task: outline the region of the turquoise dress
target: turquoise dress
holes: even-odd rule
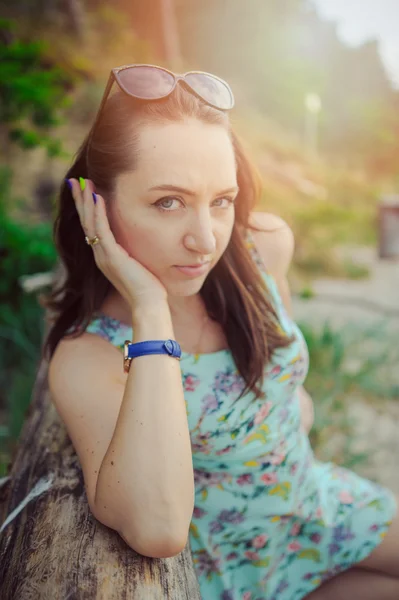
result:
[[[244,385],[229,350],[196,355],[183,352],[180,363],[191,439],[195,484],[195,504],[189,534],[190,546],[203,600],[300,600],[326,580],[365,558],[382,540],[396,512],[396,499],[389,490],[332,463],[322,463],[315,458],[307,436],[301,427],[298,388],[304,383],[308,370],[308,350],[301,331],[285,310],[274,279],[266,270],[248,232],[247,246],[266,283],[277,310],[281,326],[288,334],[295,334],[295,341],[288,347],[278,351],[271,363],[265,366],[264,399],[256,399],[252,392],[235,402]],[[122,350],[125,339],[134,339],[132,329],[112,318],[97,313],[86,330],[101,336]]]

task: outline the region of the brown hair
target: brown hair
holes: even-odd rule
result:
[[[256,383],[263,382],[264,369],[276,349],[288,346],[293,341],[279,331],[277,314],[270,300],[269,291],[245,243],[244,232],[248,229],[259,230],[249,224],[249,216],[259,200],[261,189],[261,178],[249,160],[237,135],[232,128],[227,114],[208,105],[178,85],[170,96],[164,99],[149,102],[137,101],[119,90],[108,98],[101,117],[95,128],[90,131],[77,152],[76,158],[66,174],[67,178],[84,178],[92,180],[96,190],[109,202],[113,199],[115,176],[132,169],[137,152],[137,135],[125,124],[136,123],[176,121],[192,116],[205,123],[221,125],[228,130],[233,145],[237,169],[237,180],[240,191],[236,200],[235,221],[230,241],[223,255],[207,277],[200,292],[209,315],[222,326],[238,371],[247,384],[239,397],[251,390],[259,397],[263,395]],[[63,280],[43,300],[43,304],[50,310],[52,323],[43,346],[43,356],[52,357],[58,343],[71,327],[83,332],[113,286],[97,266],[91,247],[87,245],[73,198],[67,184],[63,182],[60,190],[58,212],[54,221],[53,236],[65,274]],[[90,146],[88,151],[88,141],[91,134]]]

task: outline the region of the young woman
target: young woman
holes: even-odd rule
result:
[[[259,180],[228,120],[234,97],[227,83],[210,74],[192,72],[181,77],[153,65],[132,65],[113,69],[96,119],[63,183],[53,234],[66,272],[63,283],[47,300],[54,317],[45,348],[49,358],[49,386],[56,407],[64,421],[82,465],[89,504],[94,517],[116,531],[135,551],[154,558],[177,555],[189,540],[203,600],[297,600],[308,597],[315,599],[397,599],[399,595],[399,528],[396,516],[396,499],[390,491],[347,470],[315,460],[305,431],[311,424],[311,402],[302,386],[308,370],[308,355],[304,338],[290,315],[286,276],[293,250],[292,230],[277,216],[253,212],[260,195]]]

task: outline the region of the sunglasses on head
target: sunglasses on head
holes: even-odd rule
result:
[[[234,105],[234,97],[230,86],[223,80],[215,75],[200,71],[190,71],[184,74],[175,74],[167,69],[159,66],[144,64],[135,64],[112,68],[92,130],[98,121],[114,81],[118,84],[122,91],[135,98],[150,101],[164,98],[171,94],[180,80],[193,93],[209,105],[223,111],[232,109]]]

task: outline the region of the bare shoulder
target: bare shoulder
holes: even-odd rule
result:
[[[49,364],[49,381],[51,376],[66,377],[75,377],[93,367],[101,373],[121,383],[125,382],[126,377],[123,373],[122,362],[122,353],[114,346],[109,342],[96,334],[85,332],[76,338],[68,337],[64,337],[59,343]],[[101,367],[106,366],[105,372]]]
[[[271,213],[263,212],[252,212],[250,216],[250,224],[263,230],[261,231],[252,231],[252,236],[256,245],[256,247],[264,261],[266,267],[270,272],[282,275],[286,274],[292,261],[295,245],[295,241],[293,231],[285,220],[279,216]]]

